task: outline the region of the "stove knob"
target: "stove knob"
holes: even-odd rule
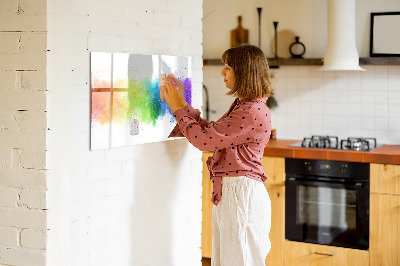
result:
[[[344,174],[345,173],[347,168],[347,164],[342,164],[340,171],[341,174]]]
[[[309,162],[307,162],[306,165],[306,169],[307,171],[311,171],[312,169],[311,163]]]

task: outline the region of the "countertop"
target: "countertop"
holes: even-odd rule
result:
[[[288,145],[302,141],[300,140],[270,140],[264,151],[264,156],[271,156],[291,158],[311,159],[322,160],[344,161],[372,163],[395,164],[400,165],[400,145],[383,145],[369,152],[363,151],[342,150],[310,148],[292,147]]]

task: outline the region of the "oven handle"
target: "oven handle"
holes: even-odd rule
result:
[[[305,180],[301,178],[292,177],[288,177],[287,180],[288,181],[292,181],[306,185],[316,185],[321,184],[330,185],[328,184],[339,185],[344,186],[349,188],[360,189],[363,187],[363,183],[361,182],[351,183],[341,182],[323,181],[319,180],[313,181]]]
[[[321,255],[328,256],[332,256],[332,257],[336,255],[334,254],[322,253],[318,252],[314,252],[315,255]]]

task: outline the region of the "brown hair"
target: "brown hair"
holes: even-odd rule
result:
[[[233,69],[235,77],[235,81],[234,88],[229,91],[226,95],[233,95],[240,98],[251,98],[268,97],[273,95],[269,70],[268,62],[262,50],[255,46],[251,45],[240,45],[240,46],[226,50],[222,56],[222,62]]]

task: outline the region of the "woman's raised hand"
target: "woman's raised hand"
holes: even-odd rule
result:
[[[184,99],[184,88],[181,82],[175,78],[171,73],[169,76],[168,74],[165,84],[161,88],[162,91],[164,95],[165,100],[167,104],[170,108],[173,113],[178,109],[182,109],[186,107],[186,102]],[[183,97],[183,102],[182,100]]]
[[[168,81],[168,79],[174,83],[178,86],[178,95],[180,103],[181,106],[186,107],[187,103],[185,99],[185,88],[181,82],[172,74],[168,74],[167,79]]]

